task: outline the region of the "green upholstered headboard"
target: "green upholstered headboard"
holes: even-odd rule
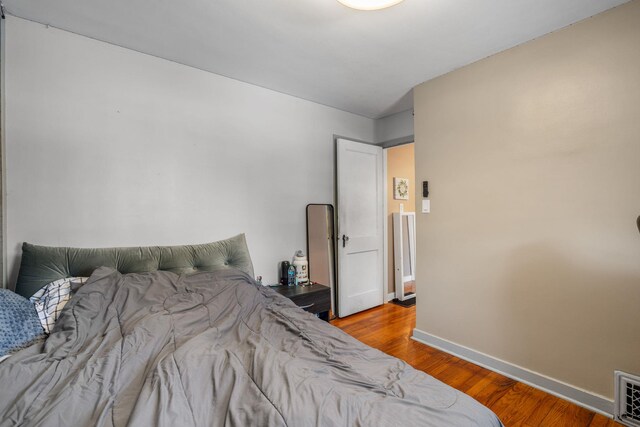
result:
[[[211,243],[197,245],[109,248],[76,248],[39,246],[27,243],[23,243],[21,264],[15,290],[18,294],[29,297],[45,285],[53,281],[68,277],[88,277],[97,268],[103,266],[112,267],[122,273],[136,273],[160,270],[170,271],[178,274],[234,268],[242,271],[253,277],[253,268],[244,233],[229,239]]]

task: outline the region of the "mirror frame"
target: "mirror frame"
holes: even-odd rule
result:
[[[393,236],[394,266],[395,298],[400,301],[404,301],[416,297],[416,292],[405,294],[405,283],[411,281],[415,281],[416,253],[416,216],[415,212],[404,212],[400,213],[393,213]],[[404,275],[404,247],[402,227],[403,227],[403,218],[408,218],[408,234],[409,240],[408,244],[409,250],[409,261],[411,268],[411,275]]]
[[[323,203],[311,203],[306,206],[306,211],[307,253],[309,264],[309,280],[311,280],[312,274],[312,264],[309,240],[309,208],[313,206],[322,206],[328,208],[330,212],[328,216],[330,217],[332,222],[331,227],[331,234],[330,238],[331,248],[330,260],[332,264],[330,268],[329,278],[332,283],[319,283],[330,288],[331,290],[331,309],[332,313],[335,313],[334,299],[336,292],[336,284],[337,278],[336,273],[336,262],[337,264],[336,253],[335,226],[336,225],[335,210],[333,204]]]

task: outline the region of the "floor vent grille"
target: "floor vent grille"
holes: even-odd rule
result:
[[[615,371],[615,416],[616,420],[627,426],[636,427],[640,427],[640,377],[619,371]]]

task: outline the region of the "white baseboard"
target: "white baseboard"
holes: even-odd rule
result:
[[[595,394],[535,372],[477,351],[425,332],[416,328],[413,332],[412,339],[443,351],[526,384],[608,417],[613,419],[614,402],[605,397]]]
[[[394,298],[395,300],[395,292],[391,292],[393,293],[388,293],[386,297],[386,301],[388,302],[393,300]]]

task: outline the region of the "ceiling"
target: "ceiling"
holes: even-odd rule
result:
[[[407,0],[392,8],[367,12],[352,10],[333,0],[192,0],[186,1],[146,0],[4,0],[5,11],[13,15],[184,64],[368,117],[377,118],[412,108],[412,88],[422,82],[626,2],[619,0]]]

